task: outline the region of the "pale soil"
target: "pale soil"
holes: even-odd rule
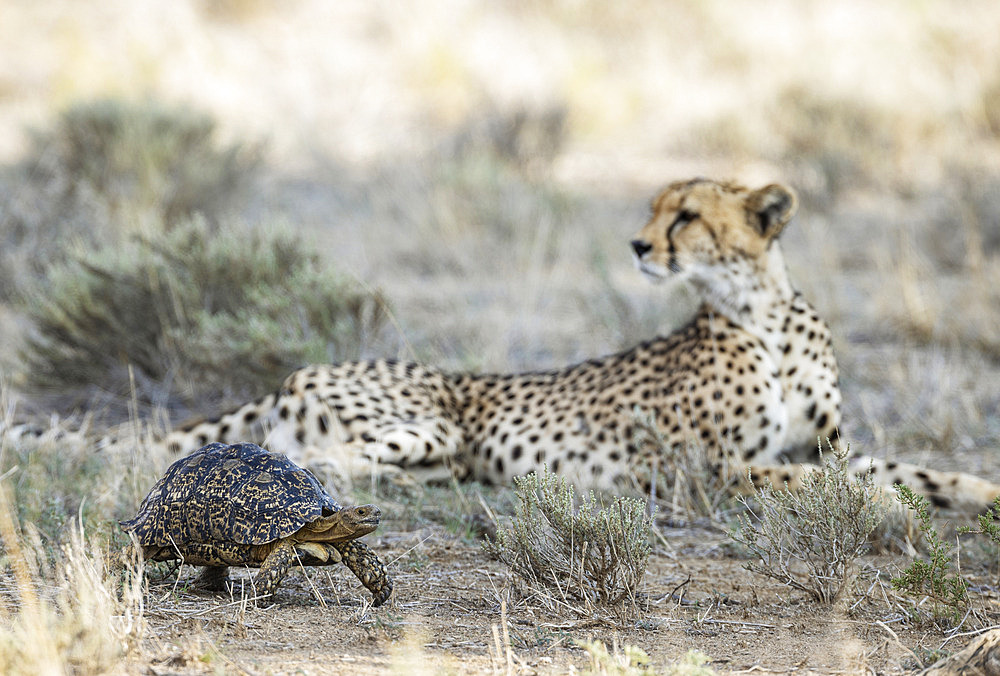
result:
[[[391,564],[396,586],[392,600],[382,608],[371,609],[365,592],[345,568],[311,569],[308,579],[298,570],[286,581],[274,606],[242,608],[239,600],[194,593],[182,588],[192,569],[182,571],[180,586],[171,578],[153,583],[147,612],[148,628],[139,652],[122,667],[126,673],[370,674],[375,673],[564,673],[589,666],[589,657],[575,642],[599,639],[609,646],[636,645],[646,651],[658,673],[694,648],[712,657],[710,666],[720,672],[797,673],[903,673],[920,668],[916,660],[941,647],[955,653],[971,639],[963,635],[950,640],[935,624],[914,625],[904,621],[890,593],[887,600],[869,576],[858,580],[851,598],[833,608],[819,606],[805,596],[745,570],[719,533],[701,530],[664,530],[670,551],[660,546],[649,560],[638,619],[622,622],[577,614],[569,608],[554,613],[510,591],[503,567],[488,559],[477,544],[457,537],[436,525],[409,532],[394,530],[392,522],[370,542]],[[893,571],[906,560],[884,556],[865,560],[883,571]],[[997,593],[993,587],[976,597],[984,611],[997,610]],[[510,656],[503,640],[502,612],[506,611]]]

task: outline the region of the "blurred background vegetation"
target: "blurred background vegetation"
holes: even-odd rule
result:
[[[874,455],[896,455],[992,476],[1000,475],[1000,459],[977,450],[1000,447],[1000,212],[1000,7],[988,1],[866,2],[680,0],[620,4],[581,0],[404,3],[240,0],[115,0],[99,3],[6,1],[0,28],[0,378],[18,418],[87,413],[102,424],[163,410],[173,420],[214,411],[277,387],[285,373],[305,363],[373,356],[415,358],[447,367],[502,371],[548,367],[615,350],[676,326],[692,306],[683,289],[649,288],[632,268],[626,242],[647,215],[649,198],[667,181],[694,175],[790,183],[802,196],[801,212],[783,240],[794,280],[833,326],[847,403],[845,436]]]

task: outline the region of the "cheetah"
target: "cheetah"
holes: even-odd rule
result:
[[[410,362],[383,360],[309,366],[290,374],[278,391],[212,420],[185,425],[164,438],[172,452],[189,451],[213,440],[228,443],[257,439],[265,427],[271,430],[263,442],[305,464],[334,463],[349,473],[374,466],[463,472],[478,480],[503,484],[544,465],[580,485],[613,490],[657,461],[656,452],[633,443],[634,408],[652,414],[671,447],[694,443],[718,471],[735,471],[756,485],[797,488],[803,475],[819,464],[819,439],[839,443],[842,398],[829,327],[790,282],[778,237],[797,210],[797,199],[792,189],[776,183],[752,190],[738,184],[698,179],[672,183],[653,199],[650,219],[629,242],[637,267],[649,280],[685,279],[701,299],[700,308],[684,327],[621,352],[554,370],[512,374],[454,373]],[[941,505],[987,506],[1000,491],[1000,486],[966,474],[942,472],[861,457],[852,459],[852,471],[873,473],[880,484],[906,483]]]

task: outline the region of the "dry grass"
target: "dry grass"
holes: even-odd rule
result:
[[[753,506],[744,498],[750,515],[740,515],[739,528],[729,533],[734,540],[751,551],[755,559],[747,563],[748,569],[777,580],[790,587],[807,593],[821,603],[832,604],[838,600],[856,566],[855,560],[867,549],[869,537],[885,516],[888,506],[870,474],[855,476],[848,471],[848,450],[831,449],[822,467],[804,476],[800,490],[793,492],[775,490],[767,485],[756,492]]]
[[[670,447],[652,415],[637,408],[633,413],[633,444],[658,459],[658,464],[648,470],[650,475],[642,478],[651,486],[650,499],[661,509],[671,525],[680,526],[693,524],[708,525],[724,523],[727,512],[734,510],[733,490],[740,478],[723,463],[722,472],[718,469],[701,446],[695,443],[674,447]]]
[[[0,671],[12,675],[83,673],[102,673],[110,670],[135,648],[143,633],[145,595],[141,560],[126,561],[124,570],[111,566],[105,543],[99,542],[87,543],[81,527],[74,530],[62,548],[55,564],[51,564],[37,532],[29,526],[23,535],[8,501],[6,489],[0,486],[0,527],[6,558],[5,579],[12,582],[12,590],[3,594],[4,609],[0,614]]]
[[[510,527],[498,527],[495,539],[486,539],[484,550],[505,564],[527,588],[527,592],[548,607],[572,611],[586,617],[597,617],[602,609],[609,609],[623,618],[637,614],[636,596],[645,573],[646,562],[650,553],[651,517],[643,500],[617,497],[605,505],[592,493],[585,493],[578,501],[573,487],[567,480],[544,469],[540,472],[515,479],[516,492],[519,499]]]
[[[168,464],[165,450],[149,442],[152,424],[130,423],[118,427],[116,444],[105,438],[103,446],[98,445],[100,428],[91,427],[89,421],[52,419],[32,427],[33,433],[15,436],[6,433],[16,422],[17,408],[8,388],[0,381],[0,475],[14,511],[13,519],[38,533],[40,541],[51,555],[79,528],[108,542],[121,544],[117,520],[132,516],[137,505]]]

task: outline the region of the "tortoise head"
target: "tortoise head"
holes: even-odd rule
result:
[[[380,522],[381,512],[377,506],[369,504],[342,508],[338,511],[309,523],[305,524],[296,535],[297,540],[303,542],[339,542],[351,540],[365,535],[375,530]]]

